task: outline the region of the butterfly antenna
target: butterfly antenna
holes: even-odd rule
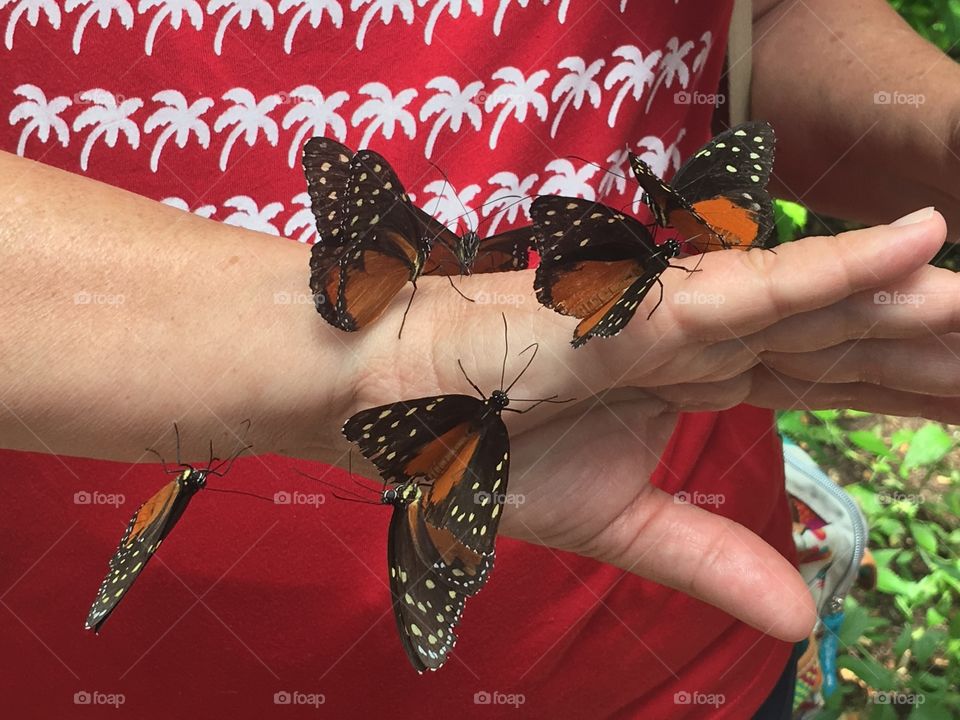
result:
[[[177,464],[182,466],[183,464],[181,460],[181,453],[180,436],[178,426],[176,422],[174,422],[175,435],[176,439],[176,450]]]
[[[337,499],[368,504],[379,504],[360,494],[330,482],[321,478],[318,478],[303,472],[298,469],[294,470],[299,474],[308,479],[326,486],[343,493],[347,493],[353,497],[348,497],[339,495],[335,492],[332,493]]]
[[[504,327],[504,336],[505,350],[502,364],[500,388],[502,392],[504,387],[506,363],[509,351],[509,346],[507,324],[505,313],[501,313]]]
[[[508,393],[516,383],[517,383],[533,362],[537,354],[539,346],[538,343],[533,343],[523,350],[520,355],[533,348],[533,353],[527,363],[514,380],[503,392]]]
[[[234,494],[243,495],[274,503],[274,499],[259,495],[255,493],[244,491],[231,489],[227,489],[207,487],[206,489],[213,492]]]
[[[458,223],[454,231],[459,236],[459,222],[461,218],[468,231],[474,229],[470,227],[469,216],[476,213],[467,209],[463,202],[458,194],[454,194],[464,213],[457,219]],[[453,186],[449,181],[448,177],[444,170],[430,160],[430,164],[444,177],[444,190],[441,194],[441,198],[445,193],[447,188],[453,190]],[[479,223],[479,215],[478,220]]]
[[[402,339],[402,332],[405,325],[406,318],[412,304],[414,298],[417,291],[417,286],[415,282],[413,284],[413,292],[412,292],[406,308],[404,312],[400,328],[398,334],[398,340]]]
[[[165,474],[175,474],[179,472],[179,470],[170,470],[167,465],[164,459],[160,453],[154,449],[149,447],[144,450],[155,455],[156,455],[162,465],[162,469]]]
[[[578,160],[587,164],[595,167],[608,174],[627,181],[628,176],[623,175],[597,163],[576,155],[568,155],[566,158]]]
[[[460,369],[462,373],[468,382],[477,392],[482,399],[486,397],[480,389],[469,377],[466,372],[460,359],[458,359],[457,362]]]

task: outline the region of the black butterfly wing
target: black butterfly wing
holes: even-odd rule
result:
[[[772,201],[766,188],[772,171],[775,148],[775,133],[768,123],[755,121],[742,124],[719,134],[695,153],[680,169],[670,183],[695,214],[716,236],[710,236],[702,232],[691,231],[689,218],[673,218],[671,223],[701,251],[715,250],[721,247],[748,247],[763,246],[774,225]]]
[[[504,503],[509,473],[509,435],[500,415],[488,409],[479,420],[472,423],[461,444],[444,465],[438,465],[431,485],[424,500],[426,521],[432,526],[448,531],[458,543],[480,555],[492,555],[497,531]]]
[[[426,532],[419,501],[408,502],[398,501],[394,507],[388,534],[388,570],[394,614],[402,644],[409,660],[417,671],[435,670],[443,665],[456,641],[454,630],[461,616],[466,596],[443,581],[431,567],[422,560],[418,551],[418,543]]]
[[[167,484],[134,513],[124,533],[117,550],[110,560],[108,573],[101,584],[90,610],[85,625],[86,629],[92,629],[97,632],[130,588],[182,513],[193,494],[190,489],[183,486],[178,478]]]
[[[536,229],[541,260],[535,275],[535,288],[539,302],[562,314],[579,317],[582,321],[575,330],[573,344],[577,348],[594,335],[609,336],[617,334],[628,322],[652,285],[667,266],[663,251],[654,244],[649,232],[639,221],[604,205],[574,198],[543,196],[534,201],[531,211]]]
[[[364,150],[353,155],[343,204],[338,211],[340,247],[333,250],[315,244],[311,258],[311,287],[318,312],[329,322],[340,329],[352,331],[362,328],[380,316],[406,282],[416,280],[422,269],[429,247],[422,237],[412,212],[412,205],[396,174],[385,159],[374,151]]]
[[[485,408],[483,401],[467,395],[442,395],[398,402],[361,411],[350,418],[343,427],[343,433],[348,440],[357,444],[362,454],[376,465],[383,478],[389,482],[403,483],[414,478],[435,479],[469,440],[472,429],[472,420],[480,416]]]
[[[341,231],[342,211],[344,204],[345,194],[350,178],[353,151],[340,143],[326,137],[314,137],[307,141],[304,147],[302,162],[307,182],[308,192],[311,199],[311,208],[316,220],[319,236],[318,243],[327,250],[332,251],[343,246],[345,239]]]
[[[662,227],[667,227],[671,224],[670,219],[672,214],[682,210],[689,210],[689,206],[677,191],[658,177],[652,168],[637,156],[630,152],[629,159],[634,176],[644,191],[643,200],[650,210],[657,224]]]
[[[534,248],[536,240],[536,234],[532,224],[484,238],[480,241],[472,267],[473,274],[503,272],[529,268],[530,250]]]
[[[414,538],[418,553],[422,561],[435,572],[444,583],[466,596],[473,596],[487,583],[494,564],[494,553],[493,549],[482,553],[472,550],[461,542],[449,529],[435,527],[427,521],[417,525]]]

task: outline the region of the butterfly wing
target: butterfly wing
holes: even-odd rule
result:
[[[673,209],[669,221],[700,252],[732,247],[749,248],[763,245],[774,226],[772,201],[766,188],[772,171],[775,147],[775,135],[771,126],[764,122],[748,122],[730,129],[718,135],[696,152],[679,170],[670,184],[686,203],[687,209]]]
[[[491,236],[481,240],[472,267],[473,274],[501,272],[526,269],[529,265],[529,258],[530,250],[534,248],[536,235],[532,225],[528,225]]]
[[[100,587],[85,624],[86,629],[92,629],[97,632],[135,581],[181,514],[192,494],[177,478],[166,485],[138,509],[131,519],[116,551],[109,561],[109,570]]]
[[[318,244],[330,251],[342,247],[345,239],[341,233],[342,212],[346,190],[349,183],[353,151],[340,143],[325,137],[312,137],[304,146],[302,161],[311,202],[311,208],[316,220],[319,235]]]
[[[536,272],[535,288],[539,302],[560,313],[580,318],[581,322],[575,330],[573,344],[577,348],[593,336],[612,336],[620,332],[633,315],[652,285],[667,266],[667,261],[645,227],[638,221],[611,208],[585,200],[555,196],[543,196],[534,201],[531,211],[536,229],[541,260]]]
[[[398,501],[394,507],[388,534],[388,570],[394,614],[402,644],[409,660],[417,671],[435,670],[443,665],[456,641],[454,630],[459,621],[465,603],[466,595],[444,582],[432,568],[422,560],[418,548],[427,533],[420,503],[416,501],[406,503]]]
[[[398,402],[361,411],[350,418],[343,427],[343,433],[348,440],[357,444],[362,454],[374,463],[385,480],[391,482],[403,483],[415,478],[435,479],[469,440],[471,432],[471,419],[479,417],[485,407],[481,400],[467,395],[442,395]]]
[[[487,410],[479,422],[473,421],[462,442],[443,464],[436,465],[434,480],[425,497],[425,518],[430,525],[448,531],[454,539],[478,555],[492,555],[497,531],[504,502],[509,472],[509,438],[507,430],[499,414]]]
[[[412,205],[396,174],[383,157],[373,151],[363,150],[352,156],[342,205],[334,212],[339,224],[338,238],[340,245],[335,248],[315,245],[311,257],[311,287],[318,312],[330,323],[343,330],[352,331],[360,329],[380,316],[406,282],[416,280],[420,273],[429,247],[422,237],[412,212]]]

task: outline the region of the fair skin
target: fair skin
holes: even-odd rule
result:
[[[515,353],[534,340],[541,346],[535,364],[511,393],[515,398],[574,397],[578,403],[542,406],[524,416],[506,414],[512,442],[511,492],[526,496],[526,504],[509,508],[501,527],[503,534],[588,555],[702,598],[770,634],[791,641],[804,637],[815,619],[810,595],[791,565],[753,533],[718,515],[673,500],[647,482],[682,411],[724,409],[744,402],[763,407],[855,407],[877,412],[960,421],[957,374],[960,284],[951,273],[926,266],[946,236],[945,219],[932,211],[911,224],[858,231],[836,238],[808,238],[772,253],[725,251],[704,257],[696,274],[670,269],[663,276],[665,302],[648,321],[656,290],[622,335],[574,350],[568,344],[575,322],[540,307],[532,294],[532,271],[465,279],[462,291],[514,297],[510,307],[468,304],[441,279],[423,278],[400,342],[395,339],[409,291],[403,291],[381,320],[362,333],[346,334],[324,325],[309,304],[277,302],[277,297],[304,296],[309,248],[207,221],[95,182],[0,153],[0,283],[6,298],[0,306],[0,440],[4,448],[144,462],[143,445],[171,446],[171,418],[191,429],[184,439],[185,458],[204,457],[208,438],[229,447],[244,418],[253,420],[249,438],[260,452],[276,452],[345,465],[348,448],[338,430],[346,417],[364,407],[422,395],[470,391],[455,362],[461,358],[470,377],[486,390],[498,387],[503,344],[500,312],[506,310],[511,340],[510,370],[524,362]],[[877,291],[923,295],[923,305],[885,305],[872,302]],[[675,304],[671,299],[680,291],[724,298],[713,306]],[[803,103],[779,133],[787,149],[795,145]],[[935,164],[932,140],[917,161]],[[115,301],[77,302],[78,292]],[[952,219],[960,205],[946,197],[944,208]]]

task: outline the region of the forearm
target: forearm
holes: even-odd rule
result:
[[[313,423],[317,457],[329,455],[350,399],[348,348],[358,341],[346,336],[339,343],[315,315],[306,286],[309,247],[215,223],[91,180],[0,153],[0,285],[3,295],[0,316],[0,447],[134,461],[177,421],[182,425],[185,457],[204,458],[211,438],[221,455],[234,447],[242,420],[252,419],[249,437],[259,450],[283,450],[284,429],[301,422]]]
[[[869,223],[886,222],[916,207],[933,204],[947,217],[951,238],[960,234],[960,189],[954,180],[960,172],[956,124],[960,113],[960,67],[912,31],[883,0],[808,0],[804,3],[781,0],[758,0],[755,5],[752,116],[770,121],[777,130],[778,143],[773,190],[780,196],[801,200],[817,211]],[[875,102],[876,93],[887,93],[891,103]]]

